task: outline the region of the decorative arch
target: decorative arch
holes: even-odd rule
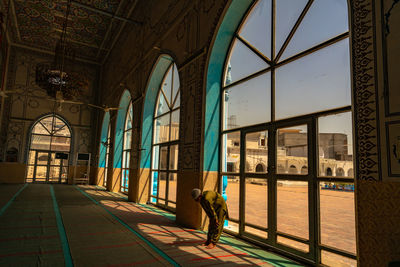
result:
[[[240,134],[242,145],[247,132],[266,130],[273,132],[270,137],[276,136],[277,129],[287,127],[286,125],[310,126],[323,116],[333,118],[338,113],[352,112],[350,51],[349,42],[350,35],[349,20],[347,14],[349,1],[292,1],[266,0],[244,1],[231,1],[224,14],[210,50],[207,64],[205,98],[203,171],[208,174],[213,173],[219,177],[221,186],[220,190],[230,209],[234,211],[245,209],[254,203],[248,204],[245,199],[246,193],[243,188],[228,193],[231,173],[226,169],[228,154],[227,146],[229,135]],[[318,63],[325,67],[327,58],[331,58],[331,69],[323,69],[321,77],[328,77],[338,82],[331,88],[332,83],[325,83],[324,90],[335,97],[340,94],[333,87],[342,88],[338,101],[314,101],[312,106],[303,100],[296,103],[297,98],[306,97],[306,91],[312,96],[318,86],[305,86],[308,90],[298,90],[292,100],[297,104],[303,104],[302,111],[286,109],[294,105],[287,105],[287,94],[298,88],[295,78],[286,84],[284,77],[311,77],[313,73],[318,77]],[[296,230],[295,236],[309,239],[309,243],[302,242],[307,248],[307,253],[280,239],[279,228],[283,229],[278,219],[274,218],[269,226],[268,240],[272,246],[289,251],[301,257],[306,257],[317,264],[321,264],[319,256],[323,248],[316,241],[320,237],[310,235],[307,228]],[[308,190],[310,181],[298,181],[290,170],[279,172],[283,165],[272,169],[272,173],[284,174],[280,177],[273,177],[273,182],[284,187],[294,185],[311,196],[316,193]],[[264,107],[259,101],[270,101],[264,111],[266,116],[254,118],[248,114],[239,118],[241,109],[234,105],[247,96],[246,100],[255,107]],[[231,219],[235,224],[223,224],[227,229],[241,236],[250,222],[245,216],[239,217],[232,212]],[[310,34],[318,32],[313,29],[321,24],[315,22],[327,22],[326,25],[338,27],[331,31],[329,27],[314,39],[304,37],[304,31]],[[280,22],[288,29],[286,33],[281,32],[281,43],[277,44],[277,8],[281,8]],[[316,225],[318,234],[325,230],[317,222],[317,214],[306,214],[304,219],[308,225]],[[336,245],[339,250],[332,249],[332,253],[338,253],[352,259],[356,258],[355,253],[346,247],[347,253],[341,253],[340,243]],[[254,27],[247,37],[243,34],[246,25],[260,22],[265,23],[263,27]],[[279,196],[276,201],[291,201],[281,196],[278,188],[268,187],[268,194]],[[258,32],[270,30],[268,40],[257,41]],[[317,144],[317,134],[308,134],[309,145]],[[297,154],[286,154],[283,156],[302,157],[299,153],[304,153],[305,149],[294,148]],[[263,90],[248,92],[248,88],[257,88],[253,85],[268,85]],[[304,161],[291,167],[298,175]],[[309,165],[308,173],[317,173],[318,166]],[[236,68],[240,70],[235,75],[232,61],[236,56]],[[309,13],[314,17],[306,23],[301,24]],[[276,144],[271,151],[275,158],[278,153]],[[266,228],[265,222],[260,221],[257,229]],[[308,209],[307,198],[303,198],[303,208]],[[241,165],[247,148],[242,148]],[[304,69],[311,70],[308,76],[302,75]],[[245,175],[243,165],[237,176]],[[322,4],[337,5],[334,10]],[[251,68],[242,67],[247,59]],[[304,62],[315,68],[304,68]],[[252,112],[259,109],[251,109],[252,114],[265,114],[258,112]],[[283,238],[300,241],[287,235]],[[272,217],[278,214],[267,210]],[[320,206],[317,199],[312,205]],[[253,236],[260,233],[247,232]],[[277,232],[270,236],[271,229]],[[340,71],[344,71],[344,75],[339,75]],[[317,177],[312,177],[313,181],[317,181]],[[350,237],[352,243],[356,238]],[[288,161],[286,166],[293,165]],[[277,97],[281,97],[278,105]],[[229,200],[229,194],[234,196]],[[334,79],[336,76],[343,79]],[[316,81],[309,79],[311,83]],[[330,55],[341,55],[336,57]]]
[[[178,147],[180,112],[180,81],[177,67],[170,55],[161,55],[156,62],[147,87],[146,92],[143,114],[143,122],[141,146],[142,150],[140,165],[142,169],[148,169],[149,175],[143,178],[146,182],[150,180],[149,187],[150,202],[167,209],[174,211],[176,207]]]
[[[159,88],[165,73],[170,65],[173,61],[172,57],[168,55],[164,54],[160,55],[155,64],[146,88],[146,93],[144,101],[143,110],[142,126],[141,141],[141,149],[140,168],[150,169],[151,165],[151,149],[153,133],[153,124],[155,105],[156,105]]]
[[[99,152],[99,158],[98,167],[100,168],[99,171],[97,179],[97,183],[101,185],[106,186],[107,185],[107,181],[108,167],[111,138],[110,135],[111,135],[110,128],[110,116],[109,112],[105,112],[102,125],[100,141]]]
[[[41,117],[34,122],[30,128],[29,144],[26,180],[28,182],[54,182],[63,183],[67,182],[68,170],[70,158],[70,154],[72,150],[72,130],[69,124],[64,118],[57,114],[51,113]]]
[[[117,119],[116,124],[114,142],[114,149],[113,168],[121,168],[122,166],[122,155],[123,145],[124,127],[126,115],[129,105],[131,101],[131,95],[129,91],[125,90],[122,95],[120,99],[119,108],[117,115]]]
[[[105,168],[107,160],[106,159],[107,152],[109,145],[109,138],[108,134],[110,121],[110,116],[109,112],[105,112],[104,116],[103,117],[103,121],[102,125],[100,141],[99,154],[99,158],[98,167],[103,168]]]

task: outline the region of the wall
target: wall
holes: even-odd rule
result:
[[[92,126],[92,122],[96,117],[96,111],[86,105],[78,105],[62,103],[61,109],[55,108],[55,102],[50,100],[45,91],[36,85],[35,80],[35,73],[36,65],[41,62],[48,62],[54,60],[52,56],[21,48],[11,47],[8,68],[8,73],[6,83],[6,89],[14,91],[5,101],[5,109],[2,124],[2,139],[0,143],[0,158],[3,162],[7,160],[6,155],[7,151],[16,150],[16,160],[20,163],[26,163],[29,143],[29,134],[30,128],[37,119],[46,114],[50,114],[54,111],[67,120],[71,127],[73,137],[72,152],[92,152],[92,137],[96,131]],[[94,82],[97,78],[97,67],[79,63],[77,70],[85,75],[89,81],[89,89],[82,94],[76,101],[93,102],[94,89],[96,85]],[[75,158],[70,156],[70,166]]]
[[[379,1],[354,1],[353,7],[360,9],[355,14],[353,22],[360,26],[358,32],[352,31],[355,38],[352,55],[359,56],[354,60],[355,66],[355,97],[357,148],[358,159],[357,164],[358,179],[356,185],[359,262],[361,266],[385,266],[392,261],[400,261],[400,165],[397,140],[400,135],[400,77],[398,73],[399,52],[398,45],[400,41],[400,2],[389,0],[381,0]]]

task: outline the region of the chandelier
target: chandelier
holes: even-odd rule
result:
[[[36,67],[36,82],[38,86],[47,91],[48,96],[58,99],[67,99],[69,100],[74,99],[81,94],[81,93],[88,85],[87,79],[74,70],[75,60],[75,51],[67,40],[67,31],[68,19],[71,7],[71,0],[68,0],[65,19],[63,23],[60,39],[57,42],[55,48],[55,54],[53,62],[49,63],[39,63]]]

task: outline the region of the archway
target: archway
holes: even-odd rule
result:
[[[35,122],[31,128],[30,135],[26,182],[39,182],[62,183],[67,182],[69,160],[69,156],[71,149],[71,140],[72,136],[70,127],[64,119],[55,114],[51,114],[42,117]]]

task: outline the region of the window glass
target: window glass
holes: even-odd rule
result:
[[[272,13],[271,11],[272,5],[271,0],[262,0],[257,3],[250,14],[248,16],[244,24],[239,32],[239,35],[248,42],[259,51],[265,55],[266,57],[271,58],[271,43],[268,37],[271,33],[271,20],[270,18]]]
[[[276,69],[276,119],[280,119],[317,112],[350,105],[351,103],[351,90],[349,50],[349,44],[348,39],[339,42]]]
[[[306,5],[309,0],[295,0],[297,1],[289,0],[280,0],[276,2],[276,29],[275,36],[276,40],[275,51],[275,55],[277,55],[289,34],[293,28],[296,22]]]
[[[223,106],[224,125],[223,126],[224,130],[237,128],[269,121],[271,120],[271,73],[268,72],[264,74],[229,88],[224,91]]]
[[[329,176],[348,177],[353,178],[353,158],[352,135],[352,121],[351,112],[346,112],[318,118],[318,136],[319,158],[319,176]]]
[[[347,0],[319,0],[313,2],[311,6],[292,39],[282,56],[281,60],[285,59],[293,55],[303,51],[348,31],[348,7]]]
[[[249,164],[246,168],[246,172],[251,172],[266,173],[268,164],[268,131],[262,131],[258,132],[250,133],[246,134],[246,164]]]
[[[278,129],[277,134],[277,149],[276,153],[278,166],[282,167],[277,169],[277,173],[280,174],[288,173],[289,174],[300,174],[300,171],[303,170],[303,172],[307,171],[308,161],[308,144],[307,125],[300,125],[298,126]]]
[[[269,67],[269,65],[259,57],[240,41],[241,40],[236,39],[232,48],[233,49],[228,62],[230,63],[227,65],[226,74],[225,85],[229,85],[229,84],[239,80],[248,76],[256,72],[260,71]],[[246,65],[246,68],[241,67]]]
[[[308,182],[304,182],[284,180],[277,180],[277,231],[306,239],[309,239],[308,210]]]

